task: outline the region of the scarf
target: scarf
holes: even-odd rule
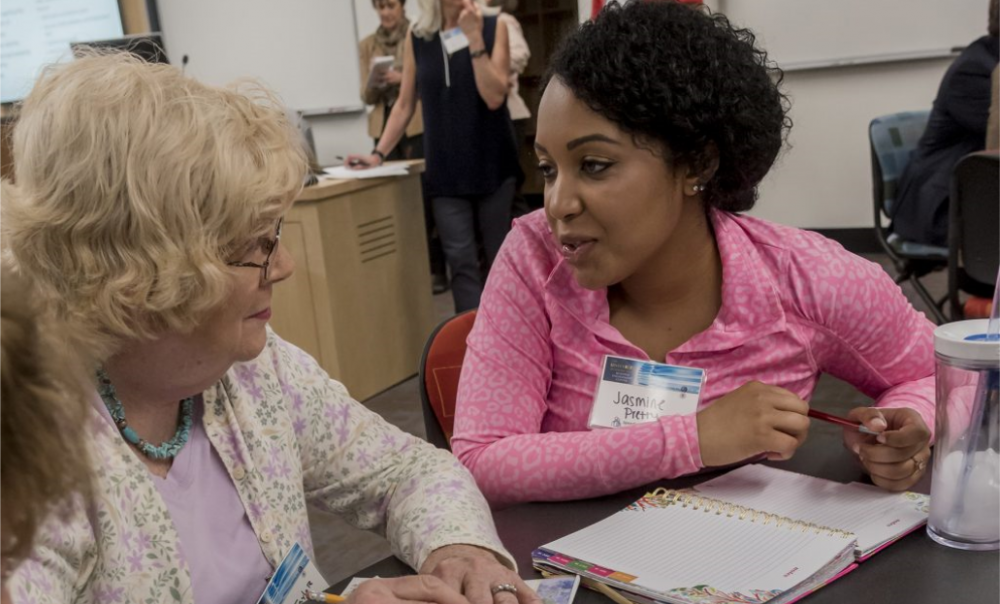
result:
[[[400,43],[404,41],[410,25],[408,19],[404,16],[396,28],[392,30],[386,30],[380,25],[375,33],[375,40],[376,44],[383,56],[391,55],[397,58],[393,66],[400,70],[402,66],[402,52],[398,52]]]

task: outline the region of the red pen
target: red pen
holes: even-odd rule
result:
[[[877,435],[880,433],[871,430],[859,423],[813,409],[809,409],[808,414],[809,417],[846,427],[853,428],[864,434]]]

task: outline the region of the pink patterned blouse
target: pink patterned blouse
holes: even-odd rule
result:
[[[672,416],[629,428],[588,430],[587,424],[602,358],[606,353],[647,360],[648,356],[611,326],[606,291],[581,288],[559,253],[542,209],[516,221],[491,270],[463,366],[456,410],[453,451],[470,470],[493,507],[526,501],[576,499],[602,495],[702,469],[695,415]],[[822,372],[849,382],[883,407],[913,407],[934,430],[933,325],[911,306],[883,269],[817,234],[744,216],[714,210],[711,215],[723,268],[722,305],[713,324],[659,360],[672,364],[704,368],[708,376],[699,409],[751,380],[784,387],[808,401]]]

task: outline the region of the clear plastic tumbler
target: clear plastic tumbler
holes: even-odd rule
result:
[[[997,396],[1000,383],[1000,342],[986,337],[988,320],[983,319],[958,322],[939,326],[935,331],[936,381],[936,443],[934,447],[930,510],[927,532],[938,543],[965,550],[1000,550],[1000,401]]]

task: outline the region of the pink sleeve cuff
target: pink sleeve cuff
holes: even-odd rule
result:
[[[661,474],[663,478],[672,478],[696,472],[703,467],[700,452],[696,414],[681,415],[661,417],[658,421],[663,432],[664,449],[661,464]]]
[[[905,407],[913,409],[921,416],[931,433],[930,443],[934,444],[936,407],[935,400],[935,380],[934,375],[914,381],[899,385],[886,391],[875,403],[875,407],[886,408],[901,408]]]

